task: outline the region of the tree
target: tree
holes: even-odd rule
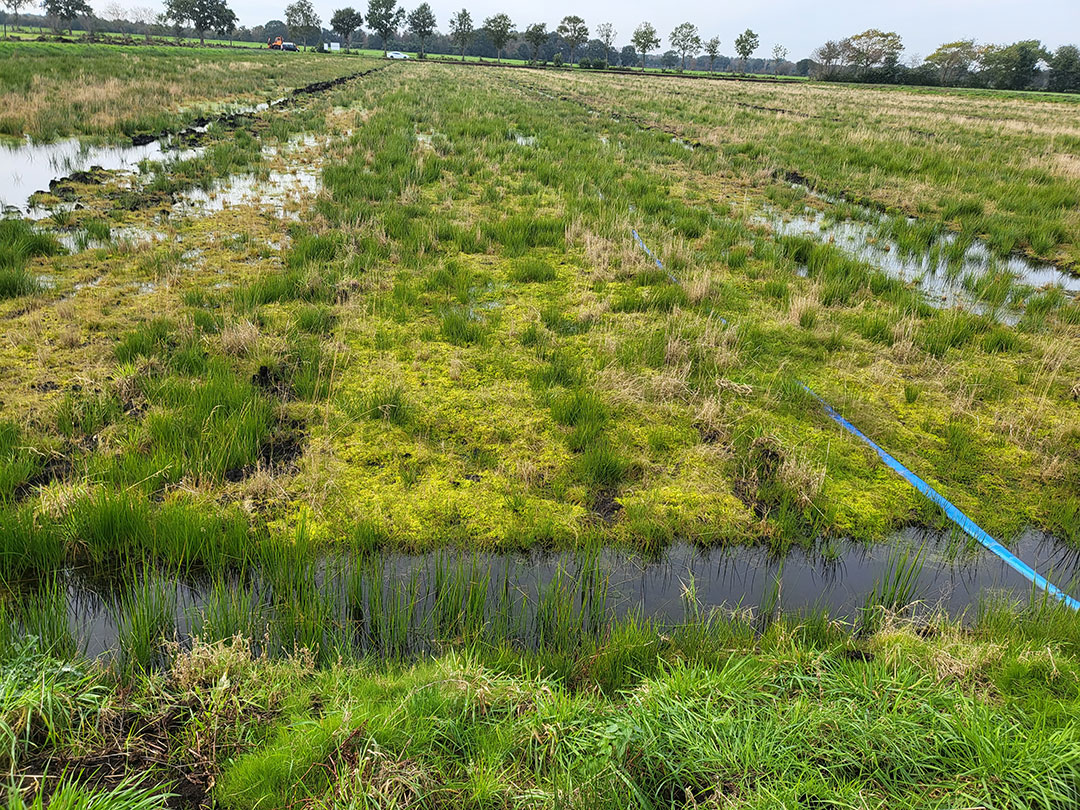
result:
[[[274,39],[279,36],[286,40],[288,36],[288,28],[285,22],[281,20],[274,19],[269,21],[263,26],[264,32],[264,38]]]
[[[146,43],[151,42],[151,29],[154,22],[156,14],[152,8],[145,6],[139,6],[131,9],[131,15],[132,21],[142,30]]]
[[[760,44],[759,36],[749,28],[736,38],[734,47],[742,60],[742,73],[746,72],[747,61]]]
[[[603,43],[605,50],[605,67],[609,66],[610,62],[609,56],[613,49],[615,39],[617,35],[616,31],[611,23],[603,23],[597,26],[596,32],[598,40]]]
[[[532,47],[532,62],[537,63],[539,55],[539,50],[549,38],[549,34],[545,23],[534,23],[527,26],[523,36],[524,40]]]
[[[363,16],[352,7],[346,7],[334,11],[330,21],[331,30],[340,36],[345,49],[348,50],[351,44],[351,36],[363,23]]]
[[[661,55],[661,64],[664,69],[667,70],[673,69],[678,63],[678,54],[673,50],[668,50]]]
[[[1080,92],[1080,48],[1074,45],[1062,45],[1058,49],[1049,60],[1051,69],[1049,89],[1056,92]]]
[[[396,35],[398,29],[404,21],[405,13],[404,9],[397,6],[397,0],[368,0],[367,21],[369,27],[382,38],[384,58],[387,51],[387,42]]]
[[[563,18],[555,31],[567,44],[569,51],[569,58],[570,66],[573,67],[575,49],[588,40],[589,32],[584,19],[576,15],[568,15]]]
[[[631,40],[636,49],[641,55],[641,62],[642,70],[644,73],[647,54],[660,45],[660,39],[655,28],[650,22],[642,22],[635,30],[632,36]]]
[[[407,16],[407,25],[410,32],[419,40],[420,48],[420,59],[426,58],[426,41],[435,34],[436,26],[436,18],[428,2],[423,2]]]
[[[1040,61],[1047,60],[1049,56],[1039,41],[1035,40],[1019,41],[1008,46],[987,46],[982,50],[979,61],[991,85],[998,88],[1021,90],[1030,86],[1038,73],[1038,65]]]
[[[44,0],[42,6],[47,16],[53,18],[59,27],[66,25],[69,35],[71,31],[71,23],[77,16],[94,14],[92,9],[85,0]]]
[[[696,54],[701,49],[702,45],[697,27],[689,22],[684,22],[676,27],[668,37],[675,51],[681,55],[681,66],[680,70],[685,71],[686,57],[691,53]]]
[[[296,0],[285,7],[285,21],[292,38],[300,40],[304,46],[310,48],[310,39],[314,36],[321,35],[321,20],[317,15],[310,0]]]
[[[459,46],[461,55],[461,61],[465,62],[465,51],[474,34],[473,22],[471,16],[465,8],[450,18],[450,38],[452,42]]]
[[[821,78],[829,79],[835,74],[842,59],[843,55],[843,49],[841,43],[834,40],[829,40],[814,51],[812,55],[819,67],[818,68]]]
[[[513,35],[514,24],[509,16],[503,12],[485,19],[483,26],[496,50],[497,60],[501,62],[502,51]]]
[[[720,40],[718,36],[714,36],[705,42],[703,46],[706,53],[709,58],[709,72],[713,72],[714,63],[720,52]]]
[[[979,52],[974,40],[963,40],[941,45],[936,51],[928,56],[925,61],[938,69],[940,82],[944,85],[951,85],[956,83],[962,76],[968,72],[977,59]]]
[[[850,63],[861,71],[865,71],[875,67],[895,65],[903,49],[902,38],[896,32],[884,32],[878,29],[869,29],[861,33],[852,36],[847,39]]]
[[[126,21],[125,18],[127,13],[124,7],[116,0],[112,0],[105,5],[102,11],[102,17],[115,25],[118,32],[123,32],[122,24]]]
[[[224,13],[220,15],[213,27],[214,32],[221,37],[228,37],[230,46],[231,46],[235,35],[238,19],[235,14],[231,9],[226,9]]]
[[[166,0],[165,5],[165,16],[177,24],[189,21],[200,40],[200,44],[204,44],[205,31],[230,31],[236,23],[236,16],[227,5],[226,0]]]
[[[637,51],[633,45],[625,45],[620,52],[620,64],[625,67],[631,67],[637,65],[638,59]]]
[[[11,13],[13,17],[13,27],[18,28],[18,22],[19,12],[22,7],[28,5],[31,0],[3,0],[4,5]],[[6,35],[6,19],[5,21],[5,37]]]
[[[155,25],[164,32],[163,35],[167,34],[170,28],[178,45],[181,40],[183,29],[182,24],[174,20],[171,20],[167,14],[163,12],[156,15],[155,20]]]
[[[779,65],[785,60],[788,54],[788,49],[779,43],[773,46],[772,55],[774,62],[773,70],[774,76],[778,71]]]

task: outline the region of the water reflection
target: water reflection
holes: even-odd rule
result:
[[[105,170],[137,172],[141,161],[161,161],[166,158],[187,159],[198,154],[199,149],[179,149],[169,140],[153,141],[144,145],[90,146],[73,139],[44,144],[36,144],[29,140],[15,147],[0,145],[0,210],[16,209],[19,213],[30,212],[29,198],[36,192],[49,190],[52,181],[97,167]]]
[[[992,593],[1027,602],[1032,596],[1030,584],[997,557],[955,535],[912,528],[898,533],[889,543],[870,546],[843,542],[823,554],[795,551],[781,559],[757,548],[703,550],[689,545],[676,545],[656,559],[608,549],[592,554],[479,554],[450,550],[424,555],[388,554],[372,559],[338,556],[321,558],[285,586],[260,575],[235,575],[226,583],[198,575],[164,582],[164,600],[179,639],[198,631],[222,593],[251,593],[250,623],[254,635],[261,635],[281,614],[281,604],[310,598],[292,589],[302,580],[323,602],[328,633],[349,631],[369,637],[382,619],[371,606],[407,605],[407,637],[410,648],[425,649],[441,636],[437,620],[447,591],[457,586],[461,592],[458,604],[468,603],[467,591],[478,591],[481,621],[490,625],[509,609],[516,635],[527,642],[534,634],[553,592],[564,587],[572,604],[606,622],[632,613],[670,626],[686,619],[690,594],[699,608],[741,612],[753,616],[826,611],[835,619],[856,620],[870,595],[892,576],[898,552],[920,557],[907,598],[924,614],[940,610],[959,617]],[[94,656],[117,650],[124,585],[79,569],[68,576],[69,624],[87,654]],[[1080,593],[1080,553],[1039,532],[1028,532],[1011,545],[1015,553],[1068,592]]]
[[[960,305],[980,313],[994,314],[1003,321],[1015,323],[1019,316],[1019,309],[1009,295],[1008,285],[1015,284],[1036,289],[1056,287],[1073,294],[1080,293],[1080,277],[1071,275],[1049,264],[1032,261],[1020,256],[995,257],[983,241],[973,240],[965,246],[954,233],[943,233],[926,251],[915,253],[903,250],[885,234],[885,221],[876,223],[856,220],[833,220],[821,211],[808,211],[797,215],[772,215],[761,220],[770,225],[780,236],[809,236],[835,245],[854,257],[882,270],[890,276],[918,286],[932,305],[946,309]]]

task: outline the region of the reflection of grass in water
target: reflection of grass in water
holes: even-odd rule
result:
[[[249,583],[224,577],[214,578],[201,607],[188,609],[188,622],[193,634],[208,642],[227,640],[239,636],[250,639],[262,639],[264,612],[255,587]]]
[[[943,561],[955,565],[963,565],[975,561],[978,556],[984,552],[984,547],[975,539],[957,527],[953,526],[948,530],[947,541],[941,548],[941,554]]]
[[[916,601],[918,590],[918,580],[925,561],[926,547],[924,543],[917,548],[908,545],[890,552],[883,575],[877,580],[866,601],[866,609],[883,608],[888,611],[902,610]]]
[[[119,639],[119,654],[118,663],[121,677],[128,682],[160,665],[163,654],[163,646],[169,632],[173,627],[173,606],[167,602],[166,591],[171,587],[159,572],[147,566],[141,573],[131,575],[129,588],[121,594],[114,617]]]
[[[61,573],[50,577],[32,592],[22,598],[22,602],[10,617],[25,635],[36,637],[41,648],[58,659],[76,658],[78,654],[78,645],[69,627],[68,616],[68,594],[65,581]]]

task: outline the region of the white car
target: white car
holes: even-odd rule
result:
[[[386,53],[386,58],[393,59],[409,59],[410,57],[406,54],[402,52],[398,51],[390,51]]]

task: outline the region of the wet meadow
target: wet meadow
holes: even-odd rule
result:
[[[1076,801],[1080,776],[1080,619],[983,549],[824,411],[807,386],[1041,573],[1075,596],[1080,579],[1080,311],[1076,253],[1080,177],[1068,160],[1080,131],[1080,106],[1034,97],[815,85],[793,86],[310,56],[296,74],[259,73],[263,55],[208,55],[197,76],[214,76],[214,58],[252,60],[213,98],[195,78],[189,106],[146,95],[136,121],[104,110],[92,127],[59,118],[0,116],[5,133],[40,141],[95,134],[114,146],[138,132],[170,134],[137,158],[96,166],[81,146],[47,183],[13,194],[0,236],[0,766],[14,785],[10,806],[279,807],[1063,806]],[[86,86],[116,81],[111,46],[86,47]]]

